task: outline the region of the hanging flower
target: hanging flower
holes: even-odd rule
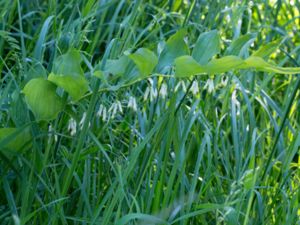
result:
[[[137,105],[135,97],[131,96],[129,98],[127,107],[133,110],[133,111],[137,111]]]
[[[228,76],[223,76],[221,79],[221,85],[224,86],[222,87],[227,86],[228,82]]]
[[[204,87],[204,89],[207,89],[208,93],[212,93],[214,90],[214,81],[212,79],[208,79]]]
[[[113,103],[109,109],[108,112],[110,112],[111,118],[113,119],[117,113],[118,111],[122,113],[123,112],[121,103],[119,102],[121,101],[117,101]]]
[[[48,129],[49,133],[49,137],[52,135],[50,134],[55,132],[52,126],[50,124]],[[55,133],[54,135],[54,141],[57,142],[58,141],[58,137]],[[50,139],[49,140],[50,142]]]
[[[69,131],[71,136],[74,136],[75,135],[77,130],[76,129],[77,124],[75,120],[72,118],[69,120],[68,128],[68,132]]]
[[[102,121],[106,121],[107,114],[107,110],[105,106],[102,104],[100,104],[99,109],[96,114],[99,118],[102,118]]]
[[[149,97],[150,97],[150,101],[152,101],[158,96],[158,92],[156,88],[155,86],[154,88],[154,83],[152,79],[150,77],[148,80],[150,84],[151,85],[147,87],[144,94],[144,100],[145,102],[148,98]]]
[[[167,86],[164,82],[161,86],[159,94],[163,99],[166,98],[167,94]]]
[[[194,80],[191,87],[191,93],[192,91],[193,95],[197,95],[199,93],[199,89],[198,82],[195,80]]]
[[[175,87],[174,91],[177,92],[177,89],[178,91],[181,86],[182,88],[182,89],[185,93],[187,91],[186,86],[183,80],[179,81]]]

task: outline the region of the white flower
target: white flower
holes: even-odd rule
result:
[[[105,106],[103,109],[102,116],[102,120],[105,121],[106,121],[107,115],[107,110]]]
[[[74,136],[76,133],[76,125],[77,125],[76,121],[72,118],[69,120],[68,129],[69,131],[71,136]]]
[[[86,112],[84,112],[82,117],[79,123],[80,130],[81,129],[82,129],[85,121],[86,119]],[[90,124],[89,125],[90,127]]]
[[[192,91],[193,95],[197,95],[199,93],[199,89],[198,82],[195,80],[194,80],[191,87],[191,93]]]
[[[228,77],[227,76],[223,76],[221,80],[221,85],[223,86],[227,86],[228,82]]]
[[[102,121],[106,121],[107,114],[107,110],[105,106],[101,104],[100,103],[99,109],[96,114],[98,117],[102,118]]]
[[[120,101],[116,101],[116,102],[112,104],[108,111],[109,112],[111,113],[111,118],[114,118],[118,111],[122,113],[123,111],[122,112],[122,107]]]
[[[212,93],[214,90],[214,83],[212,79],[208,79],[204,87],[204,89],[207,89],[208,93]]]
[[[99,107],[99,108],[96,114],[98,117],[101,117],[103,110],[104,107],[101,103]]]
[[[116,101],[116,103],[121,114],[122,112],[123,114],[122,106],[120,101]]]
[[[51,125],[50,124],[48,129],[49,133],[49,138],[50,136],[52,135],[50,134],[55,132]],[[57,142],[58,141],[58,137],[55,133],[54,135],[54,141]],[[50,139],[48,140],[50,141]],[[51,142],[49,142],[49,143],[50,143]]]
[[[150,92],[150,88],[148,87],[147,87],[144,94],[144,98],[143,98],[145,102],[147,100]]]
[[[136,99],[132,96],[129,97],[129,98],[127,107],[132,109],[133,111],[137,111],[137,106]]]
[[[167,86],[164,82],[161,86],[159,94],[163,99],[166,98],[167,94]]]
[[[158,92],[156,88],[152,86],[150,90],[150,101],[152,101],[158,96]]]
[[[144,100],[145,102],[148,98],[149,97],[150,97],[150,101],[152,101],[158,96],[158,92],[156,88],[155,86],[154,88],[154,83],[152,79],[150,77],[148,80],[150,84],[150,87],[148,86],[145,91],[144,96]]]
[[[236,115],[239,116],[240,114],[240,103],[237,98],[236,91],[235,89],[232,94],[232,95],[231,99],[233,104],[236,105]]]
[[[180,81],[179,81],[175,87],[174,91],[177,92],[177,91],[181,86],[182,88],[185,93],[187,91],[186,86],[183,80],[182,80]]]

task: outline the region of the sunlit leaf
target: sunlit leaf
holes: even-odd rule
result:
[[[28,105],[36,117],[37,120],[50,120],[56,118],[57,114],[63,109],[63,102],[61,98],[56,94],[56,85],[49,81],[42,78],[37,78],[29,81],[24,88],[23,92],[25,95],[25,99]]]
[[[220,37],[217,31],[215,30],[211,30],[213,31],[206,32],[201,34],[198,39],[196,43],[192,53],[192,57],[199,63],[202,65],[206,64],[212,57],[220,52]]]
[[[255,56],[251,56],[244,61],[245,63],[237,68],[240,69],[250,69],[252,68],[258,70],[256,71],[268,72],[272,72],[280,74],[295,74],[300,73],[300,67],[279,67],[275,65],[270,64],[260,57]]]
[[[142,77],[145,77],[151,73],[154,69],[158,62],[158,58],[157,57],[153,52],[148,49],[144,48],[140,48],[134,53],[127,56],[136,64],[136,65]]]
[[[193,75],[202,74],[217,74],[226,72],[233,69],[242,64],[243,64],[243,60],[236,56],[226,56],[222,58],[218,59],[214,59],[209,62],[209,63],[205,65],[201,65],[196,62],[191,56],[184,56],[177,58],[175,61],[175,76],[180,77],[188,77]]]
[[[201,65],[194,60],[191,56],[180,56],[175,61],[175,76],[180,77],[187,77],[200,74],[219,74],[238,69],[254,69],[258,71],[267,72],[272,72],[282,74],[293,74],[300,73],[300,67],[280,67],[271,64],[259,57],[252,56],[244,60],[236,56],[227,56],[217,59],[212,59],[209,63],[205,65]]]
[[[74,75],[76,76],[68,75],[64,75],[51,73],[48,78],[48,80],[54,83],[58,86],[64,89],[72,98],[75,101],[79,100],[88,90],[88,83],[86,79],[82,76]]]
[[[48,80],[54,83],[58,86],[65,90],[72,98],[75,101],[79,100],[88,90],[88,83],[84,76],[83,70],[80,65],[82,60],[79,51],[74,49],[71,49],[65,54],[59,57],[55,60],[54,65],[53,72],[49,75]]]
[[[236,56],[229,55],[231,56],[225,56],[221,58],[211,60],[208,64],[204,66],[206,73],[211,74],[218,74],[226,72],[234,69],[238,66],[243,64],[244,63],[243,60]]]

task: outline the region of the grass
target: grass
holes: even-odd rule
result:
[[[188,43],[188,52],[193,50],[201,33],[217,30],[221,38],[220,51],[213,54],[222,57],[228,54],[236,55],[244,59],[261,47],[279,40],[281,45],[275,44],[269,60],[285,67],[297,67],[300,63],[299,52],[300,4],[296,1],[198,1],[112,0],[44,1],[0,0],[0,128],[17,128],[10,133],[6,130],[0,129],[0,224],[184,224],[300,224],[300,168],[299,154],[300,146],[300,95],[299,90],[300,76],[257,71],[250,69],[229,71],[225,73],[177,78],[173,67],[167,67],[167,62],[159,58],[157,73],[148,73],[136,79],[124,60],[113,61],[140,48],[148,48],[157,55],[163,55],[164,46],[169,46],[167,40],[180,29],[186,29],[185,42],[180,40],[170,48],[173,55],[187,51],[181,44]],[[82,74],[88,82],[88,91],[76,101],[59,87],[55,93],[64,101],[63,108],[54,118],[39,121],[26,102],[22,91],[29,81],[38,77],[46,78],[51,71],[59,70],[81,72],[76,63],[65,61],[66,69],[56,69],[61,56],[71,49],[80,50]],[[141,66],[152,72],[153,68],[149,63],[141,60]],[[113,71],[111,75],[95,73],[109,68]],[[43,102],[43,109],[51,104]],[[195,81],[200,89],[195,90]]]

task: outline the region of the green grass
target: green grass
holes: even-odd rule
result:
[[[222,1],[95,0],[47,1],[0,0],[0,224],[177,224],[181,225],[194,224],[256,224],[300,224],[300,76],[296,74],[280,74],[283,70],[268,70],[260,68],[239,70],[239,64],[224,70],[225,64],[204,70],[221,72],[191,76],[199,73],[199,66],[179,56],[192,55],[202,65],[214,58],[221,58],[231,54],[244,60],[255,53],[282,67],[300,67],[300,3],[296,1]],[[219,47],[212,37],[197,42],[200,35],[214,30],[221,38]],[[62,105],[56,105],[58,110],[53,113],[53,94],[60,99]],[[39,88],[28,85],[35,78],[43,79]],[[54,75],[69,75],[67,82],[63,81]],[[166,41],[179,31],[176,41]],[[35,95],[32,104],[28,101],[28,95]],[[54,93],[46,89],[44,85],[54,88]],[[72,86],[75,78],[81,86]],[[51,82],[46,79],[52,71]],[[195,90],[195,81],[200,89]]]

